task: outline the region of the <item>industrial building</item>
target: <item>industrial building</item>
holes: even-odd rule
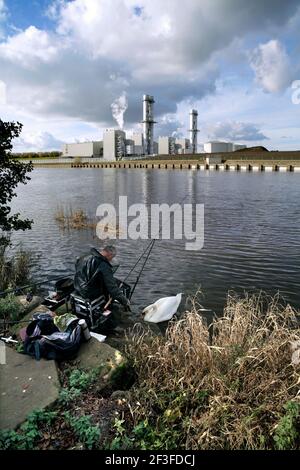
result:
[[[103,141],[93,141],[91,142],[64,144],[62,150],[62,157],[88,157],[99,158],[103,157]]]
[[[158,154],[163,155],[190,154],[194,154],[198,153],[198,111],[192,108],[189,113],[189,138],[177,138],[169,136],[159,136],[158,143],[154,141],[154,105],[155,101],[153,96],[146,94],[143,97],[143,118],[142,122],[143,128],[143,132],[134,132],[130,138],[126,138],[125,132],[120,129],[106,129],[103,134],[103,141],[97,141],[81,143],[64,144],[63,149],[63,157],[96,157],[111,161],[116,160],[120,160],[126,157],[153,156]],[[204,143],[204,152],[208,154],[231,152],[237,150],[246,148],[246,145],[236,144],[231,142],[217,141],[212,141]]]
[[[237,144],[230,142],[215,141],[211,141],[204,144],[204,153],[208,153],[231,152],[237,150],[245,148],[247,148],[246,145]]]
[[[117,129],[106,129],[103,135],[103,156],[104,160],[119,160],[126,156],[126,135],[124,131]]]
[[[162,137],[159,137],[158,144],[158,154],[163,155],[175,155],[176,153],[175,138],[166,136]]]
[[[140,133],[136,132],[132,134],[132,139],[134,143],[134,154],[137,156],[143,155],[144,153],[144,137],[143,133]]]
[[[175,142],[176,148],[176,153],[179,154],[184,154],[191,153],[191,149],[190,140],[186,138],[177,138]]]

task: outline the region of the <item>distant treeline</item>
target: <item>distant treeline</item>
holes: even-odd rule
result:
[[[13,153],[13,157],[16,158],[28,159],[39,158],[56,158],[61,156],[62,154],[62,152],[58,151],[51,151],[49,152],[35,152],[17,153]]]

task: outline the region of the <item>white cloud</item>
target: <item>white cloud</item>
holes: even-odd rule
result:
[[[157,133],[177,131],[182,119],[178,114],[178,107],[182,101],[192,106],[216,92],[216,83],[227,56],[243,61],[243,54],[234,55],[234,51],[239,49],[240,39],[249,34],[262,31],[266,33],[271,26],[277,32],[291,17],[299,4],[299,0],[287,0],[283,6],[282,0],[252,1],[236,0],[186,0],[184,7],[181,0],[77,0],[70,1],[56,0],[50,4],[47,14],[56,24],[51,32],[31,26],[24,31],[17,31],[0,44],[0,79],[7,84],[7,102],[11,110],[32,115],[33,119],[46,118],[73,120],[89,123],[97,123],[98,129],[114,125],[110,105],[125,91],[128,97],[128,109],[125,116],[125,129],[141,120],[142,108],[141,98],[144,93],[154,94],[155,98],[155,113]],[[228,114],[238,103],[234,101],[225,110]],[[182,131],[186,132],[188,124],[184,123]],[[222,108],[218,102],[218,114]],[[168,116],[173,116],[170,122]],[[230,67],[234,67],[233,60]]]
[[[292,78],[292,66],[290,60],[286,51],[282,44],[277,40],[271,40],[264,44],[260,44],[253,52],[251,55],[250,63],[255,73],[256,81],[266,92],[273,93],[284,91],[291,84]]]
[[[216,139],[220,140],[222,139],[237,142],[260,141],[268,139],[258,128],[255,124],[242,122],[232,121],[223,122],[225,121],[209,125],[208,124],[204,130],[207,135],[209,139]]]
[[[40,151],[61,150],[63,142],[55,137],[50,133],[41,131],[42,132],[30,133],[23,133],[21,137],[17,138],[14,144],[14,151],[17,152],[36,151]]]
[[[0,44],[0,57],[7,59],[12,62],[18,62],[18,64],[26,67],[30,67],[35,64],[51,62],[57,56],[59,49],[56,38],[52,38],[47,32],[39,29],[34,26],[30,26],[24,31],[8,38],[6,41]]]

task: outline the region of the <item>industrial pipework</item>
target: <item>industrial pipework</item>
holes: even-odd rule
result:
[[[190,130],[189,128],[190,136],[191,150],[193,154],[197,153],[197,134],[199,131],[197,128],[198,123],[197,125],[198,114],[197,110],[192,109],[190,112]]]
[[[145,155],[153,155],[153,146],[154,124],[155,122],[153,118],[153,111],[154,97],[149,95],[143,95],[143,119],[142,123],[143,123],[144,147],[144,151]]]

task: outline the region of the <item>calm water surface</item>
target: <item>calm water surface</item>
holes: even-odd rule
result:
[[[193,294],[200,286],[203,293],[202,303],[206,306],[220,312],[225,303],[227,292],[233,290],[239,293],[263,290],[272,295],[279,291],[285,300],[300,309],[300,175],[291,173],[262,173],[210,172],[165,170],[67,169],[35,169],[28,185],[18,188],[18,195],[13,204],[13,209],[34,220],[33,230],[15,234],[12,240],[35,252],[40,257],[35,261],[34,278],[40,280],[73,272],[75,258],[88,250],[91,245],[97,246],[98,241],[93,230],[73,231],[62,231],[55,222],[54,215],[58,206],[71,206],[75,209],[83,208],[91,217],[95,216],[97,206],[102,203],[118,204],[118,195],[128,195],[128,204],[139,203],[173,203],[181,201],[185,197],[184,203],[203,203],[205,207],[205,247],[199,251],[185,251],[183,241],[157,241],[154,249],[133,298],[137,308],[151,303],[160,297],[182,292],[188,295]],[[119,269],[118,277],[123,278],[148,242],[143,241],[117,240]]]

